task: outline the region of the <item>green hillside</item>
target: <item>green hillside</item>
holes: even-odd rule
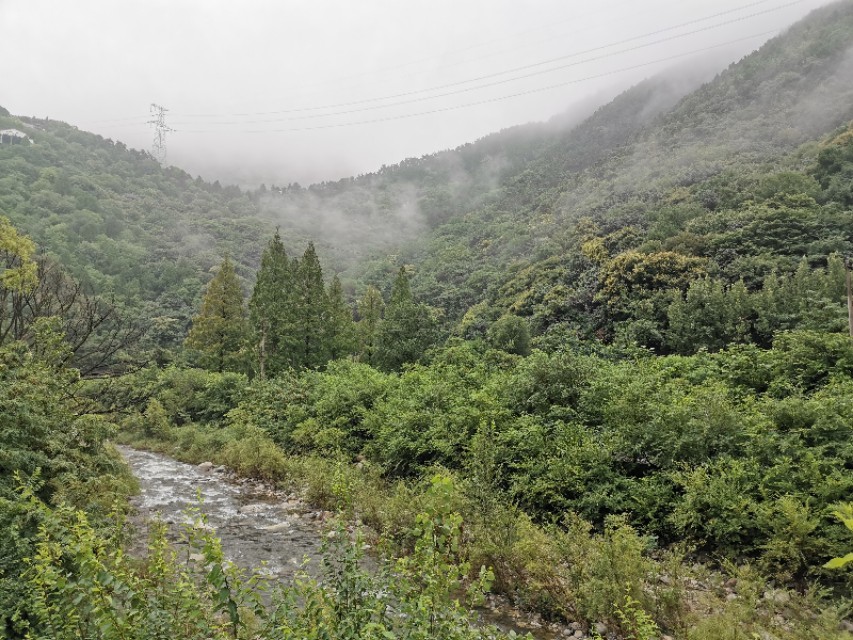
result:
[[[655,247],[672,248],[691,220],[705,216],[720,220],[733,215],[747,201],[760,202],[774,196],[771,174],[798,173],[804,185],[813,185],[810,171],[817,161],[818,145],[808,143],[853,120],[853,61],[850,54],[853,5],[844,3],[824,8],[729,69],[642,128],[621,138],[598,140],[595,131],[611,131],[625,120],[623,114],[643,112],[641,86],[628,92],[550,147],[522,173],[506,182],[489,205],[461,214],[403,257],[417,265],[414,287],[432,300],[447,300],[448,311],[456,318],[482,299],[533,317],[543,329],[562,319],[542,309],[542,300],[582,298],[597,294],[577,289],[582,282],[597,279],[591,264],[579,265],[579,244],[589,235],[603,237],[615,232],[624,237],[609,240],[608,252],[617,254],[633,248],[649,254]],[[802,257],[802,246],[776,250],[744,248],[742,255],[755,251],[772,255],[762,266],[738,266],[751,260],[746,254],[725,275],[731,284],[741,276],[759,278],[775,266],[786,272],[795,267],[790,256]],[[825,232],[834,238],[814,253],[847,250],[846,233],[833,229]],[[722,260],[705,247],[680,244],[682,254]],[[586,310],[569,303],[565,312],[591,320]],[[813,188],[809,194],[824,203],[827,199]],[[520,301],[514,290],[534,298]]]
[[[61,123],[0,115],[0,127],[24,130],[33,140],[0,147],[0,507],[0,636],[53,638],[503,638],[473,624],[457,598],[491,588],[539,619],[560,622],[562,636],[632,640],[788,640],[849,638],[853,499],[853,343],[848,334],[846,258],[853,253],[853,0],[825,6],[701,86],[683,72],[647,79],[594,111],[508,129],[466,145],[334,183],[263,187],[249,194],[161,166],[148,155]],[[312,508],[334,510],[345,523],[325,537],[334,556],[327,582],[304,581],[275,595],[225,562],[214,535],[204,528],[192,534],[205,563],[169,555],[165,532],[152,536],[147,561],[128,560],[120,550],[126,532],[114,524],[132,487],[108,441],[156,449],[187,461],[221,464],[302,496]],[[363,573],[361,553],[371,546],[383,549],[383,572]]]
[[[262,240],[272,229],[258,218],[256,202],[236,188],[206,183],[176,168],[163,168],[146,153],[126,148],[124,144],[84,132],[66,123],[0,116],[0,128],[13,127],[28,133],[34,144],[0,145],[0,212],[37,242],[40,252],[63,266],[91,291],[103,296],[114,296],[130,313],[152,329],[148,332],[152,344],[173,348],[183,339],[209,271],[227,253],[236,257],[247,283],[256,268]]]

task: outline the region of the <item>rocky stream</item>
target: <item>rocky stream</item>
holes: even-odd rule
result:
[[[236,477],[223,467],[216,467],[210,463],[192,465],[180,462],[163,455],[124,447],[118,447],[140,484],[141,492],[133,501],[136,512],[134,520],[139,532],[144,532],[147,522],[157,516],[169,525],[178,525],[186,520],[188,509],[200,506],[221,541],[225,555],[239,566],[249,569],[263,567],[263,572],[272,579],[291,580],[307,559],[306,571],[320,565],[324,521],[330,514],[312,509],[294,495],[257,481]],[[484,620],[506,630],[513,630],[520,634],[530,633],[538,640],[586,637],[579,625],[564,626],[548,625],[510,606],[499,598],[490,598],[486,606],[478,612]]]

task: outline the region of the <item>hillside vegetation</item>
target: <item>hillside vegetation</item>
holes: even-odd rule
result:
[[[206,182],[63,123],[0,116],[0,127],[24,128],[35,143],[0,146],[0,425],[9,444],[0,454],[0,511],[3,630],[12,637],[169,637],[466,638],[498,636],[470,625],[454,594],[492,589],[549,619],[576,623],[580,633],[626,639],[750,640],[849,637],[853,479],[853,343],[848,331],[845,259],[853,250],[853,1],[826,6],[698,88],[674,75],[642,81],[587,117],[505,130],[472,144],[334,183],[264,187],[251,193]],[[338,546],[329,583],[306,582],[276,597],[227,567],[213,535],[192,527],[185,533],[205,559],[206,572],[170,556],[164,532],[154,536],[145,561],[125,559],[107,502],[121,506],[132,485],[108,447],[111,437],[197,462],[208,460],[297,489],[311,502],[335,510],[393,557],[376,576],[359,571],[361,540]],[[390,616],[383,594],[392,593],[402,615]],[[274,614],[263,606],[272,596],[281,606]]]

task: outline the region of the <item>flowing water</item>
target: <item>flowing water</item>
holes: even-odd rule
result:
[[[309,574],[320,567],[320,549],[323,536],[321,513],[309,509],[295,497],[257,482],[233,478],[225,469],[190,465],[159,454],[122,447],[118,447],[140,484],[141,492],[132,500],[137,512],[134,522],[143,533],[149,520],[157,516],[168,524],[179,524],[188,520],[188,511],[199,507],[220,539],[226,558],[247,569],[262,568],[262,572],[274,579],[290,580],[306,561]],[[487,621],[504,629],[521,633],[532,632],[537,640],[549,640],[562,634],[535,628],[518,620],[518,612],[505,608],[480,612]],[[177,527],[172,527],[175,538]]]
[[[142,529],[148,519],[158,516],[166,523],[178,524],[188,520],[187,511],[198,506],[220,539],[226,557],[240,566],[247,568],[263,567],[263,573],[275,578],[291,579],[306,558],[310,565],[319,565],[321,532],[312,512],[306,511],[301,503],[291,497],[254,482],[235,482],[222,468],[205,470],[154,453],[118,447],[140,483],[141,493],[132,500],[138,514],[137,523]]]

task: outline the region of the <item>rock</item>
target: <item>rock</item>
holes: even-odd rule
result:
[[[766,601],[779,605],[784,605],[790,603],[790,596],[785,590],[769,590],[764,592],[763,596]]]
[[[203,472],[207,473],[213,470],[215,465],[211,461],[206,461],[197,465],[197,469]]]
[[[662,574],[659,577],[659,582],[664,585],[668,586],[672,584],[672,580],[668,575]]]
[[[593,625],[593,630],[598,634],[602,636],[606,635],[608,632],[608,628],[606,624],[598,622]]]
[[[733,593],[729,593],[728,595],[727,593],[726,600],[729,601],[733,601],[738,599],[738,597],[737,595]]]
[[[261,513],[266,507],[266,505],[260,504],[249,504],[243,506],[238,509],[238,512],[245,515],[256,514]]]
[[[584,638],[585,636],[584,632],[582,630],[578,629],[572,633],[572,637],[578,639]]]
[[[283,522],[263,527],[263,530],[270,532],[279,532],[287,530],[291,528],[291,524],[287,522]]]
[[[737,585],[738,582],[736,578],[729,578],[724,584],[725,587],[729,589],[735,589]]]
[[[840,624],[840,628],[845,631],[849,632],[853,632],[853,622],[851,622],[847,620],[843,620]]]

